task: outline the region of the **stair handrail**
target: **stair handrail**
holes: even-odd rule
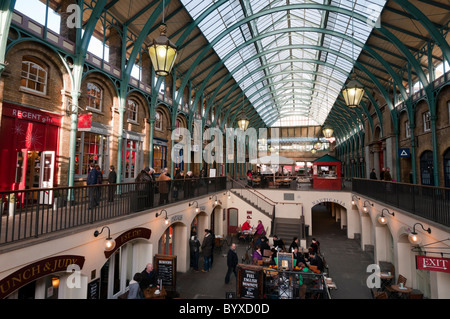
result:
[[[240,185],[245,189],[248,189],[252,191],[259,197],[263,200],[267,202],[271,205],[274,206],[278,204],[280,204],[280,202],[278,202],[274,201],[261,193],[252,187],[252,186],[244,184],[237,180],[231,177],[229,177],[230,180]]]

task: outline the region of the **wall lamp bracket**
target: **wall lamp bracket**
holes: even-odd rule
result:
[[[101,230],[100,233],[97,229],[94,233],[94,236],[97,237],[101,234],[102,234],[105,229],[109,230],[108,231],[108,233],[105,244],[105,248],[108,252],[109,251],[113,249],[114,249],[115,245],[115,240],[112,239],[110,235],[110,229],[108,226],[104,226]]]

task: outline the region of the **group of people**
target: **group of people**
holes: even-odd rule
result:
[[[391,176],[389,167],[385,168],[382,168],[381,172],[380,173],[380,180],[389,181],[393,181],[392,176]],[[375,180],[377,180],[377,177],[375,168],[373,168],[370,174],[370,179]]]
[[[93,164],[95,163],[90,163],[89,168],[87,180],[87,185],[90,186],[95,185],[99,185],[103,184],[103,174],[102,170],[99,165]],[[89,195],[89,209],[93,209],[99,205],[101,197],[101,187],[89,187],[88,191]],[[114,166],[110,166],[110,171],[108,177],[108,184],[115,184],[116,182],[117,176],[115,171]],[[113,203],[114,199],[114,193],[115,191],[113,185],[108,188],[108,201]]]
[[[296,262],[294,266],[299,266],[300,268],[312,266],[317,267],[317,272],[323,272],[325,268],[324,262],[319,252],[320,250],[320,243],[313,237],[307,252],[303,253],[300,246],[298,237],[294,237],[287,250],[283,240],[276,235],[273,236],[273,245],[270,247],[268,238],[262,235],[260,243],[256,245],[252,255],[252,260],[253,264],[260,264],[263,259],[265,250],[270,252],[265,257],[270,259],[270,265],[276,265],[276,260],[278,252],[287,252],[293,254],[293,258]]]
[[[142,185],[138,186],[138,190],[144,191],[146,192],[142,192],[143,196],[151,198],[152,202],[150,206],[153,206],[153,198],[155,194],[159,193],[159,205],[164,205],[169,203],[169,195],[172,190],[171,196],[173,200],[177,200],[181,190],[183,190],[185,198],[193,197],[194,186],[194,179],[195,177],[191,170],[186,173],[178,169],[175,170],[175,177],[172,179],[168,168],[164,168],[161,172],[158,177],[156,177],[154,168],[146,167],[140,172],[136,178],[136,183],[142,183]],[[189,178],[192,181],[188,182]],[[154,182],[156,183],[149,183]]]
[[[148,263],[143,271],[135,273],[132,280],[130,280],[128,293],[127,298],[130,299],[145,299],[144,292],[145,290],[152,287],[156,287],[159,289],[157,272],[153,267],[153,263]]]

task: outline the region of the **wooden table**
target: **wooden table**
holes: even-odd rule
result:
[[[385,290],[385,287],[391,284],[391,280],[395,277],[393,275],[388,273],[389,272],[381,272],[377,274],[380,278],[382,280],[379,291],[380,290]]]
[[[155,294],[155,292],[157,288],[155,287],[151,287],[146,289],[145,288],[144,293],[145,299],[165,299],[167,295],[166,291],[165,291],[164,287],[161,289],[159,294]]]
[[[406,298],[409,293],[412,292],[412,288],[410,287],[403,286],[403,288],[400,287],[400,285],[391,285],[390,287],[395,291],[401,294],[401,297],[405,297]]]

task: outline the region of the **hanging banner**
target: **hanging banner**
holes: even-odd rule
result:
[[[450,259],[448,258],[429,257],[427,256],[416,256],[416,269],[420,270],[435,271],[441,272],[450,273]]]
[[[92,126],[92,114],[82,114],[78,116],[78,129],[79,131],[86,130],[90,130]]]

